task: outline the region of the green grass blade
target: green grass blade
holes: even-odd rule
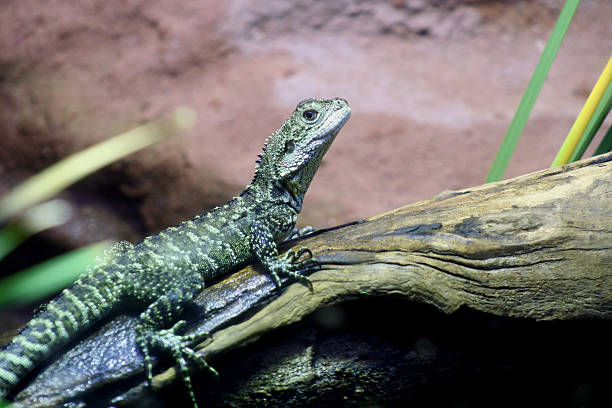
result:
[[[516,112],[489,172],[485,182],[491,182],[498,181],[502,179],[508,164],[524,127],[554,60],[580,0],[566,0],[565,4],[553,29],[548,41]]]
[[[27,237],[22,230],[18,224],[13,223],[8,225],[0,231],[0,259],[2,259],[16,247],[22,243]]]
[[[96,257],[102,254],[111,244],[106,241],[80,248],[40,263],[7,277],[0,281],[0,307],[30,303],[56,292],[72,283]]]
[[[612,83],[608,85],[608,86],[603,96],[587,126],[582,136],[568,162],[573,162],[581,159],[586,149],[601,126],[602,123],[608,114],[612,106]]]
[[[176,113],[166,118],[149,123],[104,141],[72,155],[58,162],[30,178],[21,184],[14,190],[0,199],[0,224],[13,217],[23,210],[48,199],[71,184],[91,173],[125,156],[175,134],[179,131],[192,127],[196,119],[195,113],[191,108],[178,108]]]
[[[71,216],[72,211],[71,207],[66,201],[59,199],[55,199],[31,208],[25,211],[21,217],[14,222],[10,223],[0,231],[0,260],[29,237],[46,229],[60,225],[68,221]]]
[[[594,116],[595,112],[600,104],[604,99],[604,95],[609,85],[612,81],[612,57],[611,57],[596,82],[585,102],[569,132],[552,163],[551,168],[569,163],[572,156],[585,132],[587,127]]]
[[[606,153],[612,151],[612,125],[608,130],[606,134],[596,149],[594,153],[594,156]]]

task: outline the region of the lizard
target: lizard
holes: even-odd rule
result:
[[[298,214],[301,210],[304,196],[325,154],[341,128],[349,118],[351,110],[343,98],[326,99],[310,98],[299,103],[290,118],[267,139],[256,163],[253,179],[240,195],[225,204],[173,227],[168,228],[135,244],[123,241],[116,244],[99,260],[89,267],[78,280],[40,310],[0,353],[0,401],[8,395],[25,376],[61,346],[75,339],[80,334],[112,312],[126,308],[140,312],[136,332],[136,343],[144,356],[144,368],[149,385],[153,377],[152,350],[169,353],[175,362],[193,404],[197,404],[188,370],[188,359],[217,374],[214,369],[189,346],[201,336],[180,334],[186,322],[179,319],[182,310],[204,287],[209,281],[253,261],[260,262],[279,289],[282,275],[310,286],[310,279],[301,273],[316,269],[319,265],[308,248],[291,249],[279,256],[278,244],[293,234]]]

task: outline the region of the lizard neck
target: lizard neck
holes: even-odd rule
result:
[[[260,174],[254,178],[252,183],[247,186],[243,193],[244,194],[252,198],[257,202],[262,202],[279,205],[287,205],[294,209],[297,213],[301,212],[304,195],[303,193],[295,194],[286,186],[279,182],[266,179]]]

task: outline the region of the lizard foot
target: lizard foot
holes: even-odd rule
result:
[[[277,259],[276,262],[271,265],[270,273],[277,287],[280,288],[281,284],[279,276],[281,275],[290,277],[308,286],[311,291],[313,289],[312,284],[308,276],[303,275],[303,273],[315,270],[320,268],[320,264],[316,261],[313,258],[311,250],[305,247],[301,247],[297,251],[293,249],[289,249],[285,254]],[[300,259],[304,254],[308,254],[306,258],[301,260]]]
[[[187,322],[180,320],[169,329],[159,330],[155,330],[141,326],[137,328],[137,338],[136,340],[144,355],[145,363],[145,368],[147,379],[150,385],[153,376],[150,349],[159,349],[170,354],[179,367],[179,373],[188,391],[195,408],[197,408],[197,405],[188,368],[187,359],[194,361],[204,368],[211,372],[217,378],[219,373],[212,367],[189,346],[194,342],[210,335],[206,333],[198,333],[187,335],[179,335],[175,333],[183,328]]]

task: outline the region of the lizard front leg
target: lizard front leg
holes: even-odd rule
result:
[[[270,227],[267,223],[258,220],[254,222],[251,228],[252,237],[251,240],[251,248],[257,260],[261,262],[270,274],[277,287],[281,288],[280,276],[288,276],[305,284],[312,288],[311,280],[300,273],[316,269],[320,266],[312,257],[311,251],[305,247],[301,247],[296,251],[292,249],[288,250],[283,256],[279,256],[278,249],[274,236]],[[309,255],[305,259],[299,260],[305,254]]]
[[[195,353],[190,347],[192,343],[203,337],[207,338],[208,334],[180,335],[176,333],[185,326],[185,320],[177,321],[170,329],[162,329],[176,320],[187,302],[191,301],[199,289],[194,287],[193,290],[177,289],[172,290],[161,296],[146,309],[140,316],[139,322],[136,328],[136,341],[144,355],[146,376],[150,383],[152,379],[152,371],[151,350],[156,349],[170,354],[179,366],[179,372],[188,391],[195,408],[197,405],[187,365],[187,359],[193,360],[216,375],[218,374],[206,361]]]

